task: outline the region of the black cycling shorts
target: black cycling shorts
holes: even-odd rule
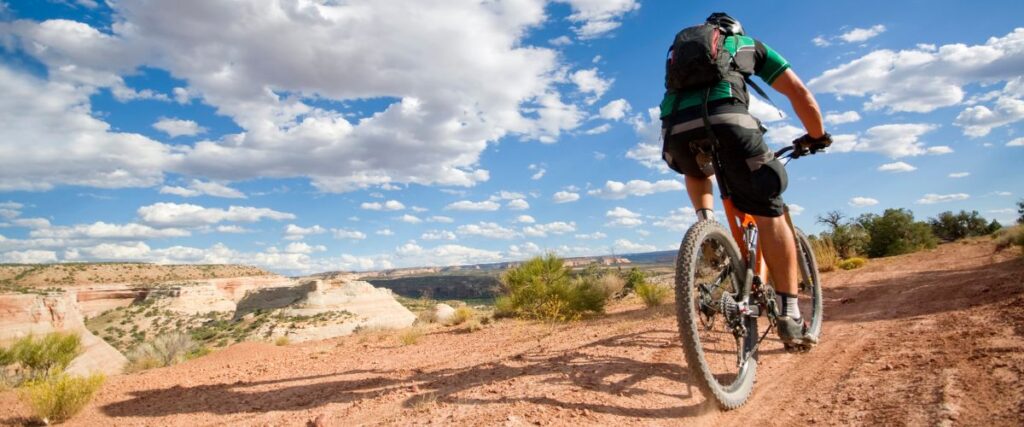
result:
[[[754,215],[768,217],[782,216],[784,212],[784,203],[781,196],[788,186],[788,178],[784,167],[763,140],[764,129],[759,121],[748,113],[744,105],[736,103],[732,103],[709,110],[712,128],[718,141],[718,152],[724,170],[719,171],[729,189],[732,202],[739,210]],[[690,112],[664,122],[663,135],[663,158],[671,169],[681,174],[698,178],[706,178],[696,160],[697,152],[691,148],[691,141],[707,141],[708,137],[701,115]]]

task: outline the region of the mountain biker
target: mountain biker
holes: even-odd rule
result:
[[[753,216],[759,231],[759,240],[777,292],[781,298],[782,315],[778,320],[779,336],[787,344],[813,345],[818,339],[808,333],[797,303],[798,287],[798,271],[795,237],[784,216],[784,204],[781,196],[789,184],[785,169],[763,140],[764,126],[748,112],[750,96],[747,90],[750,75],[755,75],[789,99],[807,133],[795,142],[805,148],[823,148],[831,144],[831,136],[824,131],[822,118],[817,102],[783,57],[763,43],[745,35],[740,22],[724,13],[712,13],[705,22],[716,27],[725,38],[723,48],[733,55],[726,78],[705,89],[674,90],[666,77],[666,91],[661,107],[663,142],[663,159],[672,170],[684,175],[688,194],[699,218],[708,219],[713,217],[712,177],[715,172],[706,148],[713,143],[721,162],[721,176],[731,192],[730,198],[738,209]]]

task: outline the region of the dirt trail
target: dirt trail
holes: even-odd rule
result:
[[[672,304],[650,311],[633,302],[614,306],[607,316],[569,325],[552,326],[506,320],[473,334],[440,329],[414,345],[401,347],[393,335],[363,335],[286,347],[248,342],[178,366],[110,379],[94,403],[69,424],[74,425],[302,425],[319,417],[327,425],[393,424],[494,425],[712,425],[748,422],[766,425],[1024,425],[1024,259],[1009,253],[995,254],[989,242],[943,245],[937,250],[873,261],[864,269],[825,275],[826,320],[822,344],[807,354],[786,354],[775,339],[764,346],[754,395],[745,407],[724,413],[705,403],[682,359]],[[24,412],[11,392],[0,394],[0,407],[13,407],[16,417]]]

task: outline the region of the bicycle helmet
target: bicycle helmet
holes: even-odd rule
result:
[[[744,33],[741,23],[724,12],[717,12],[711,14],[706,20],[707,23],[717,25],[728,35],[743,35]]]

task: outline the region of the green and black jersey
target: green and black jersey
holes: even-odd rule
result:
[[[739,35],[734,35],[726,38],[723,47],[733,54],[736,68],[743,76],[756,75],[770,86],[790,65],[781,55],[766,45],[750,37]],[[661,118],[663,119],[675,112],[702,104],[705,91],[699,89],[679,92],[672,90],[667,91],[661,104]],[[738,78],[724,80],[718,83],[711,89],[708,101],[713,101],[734,98],[749,106],[749,96],[745,82]]]

